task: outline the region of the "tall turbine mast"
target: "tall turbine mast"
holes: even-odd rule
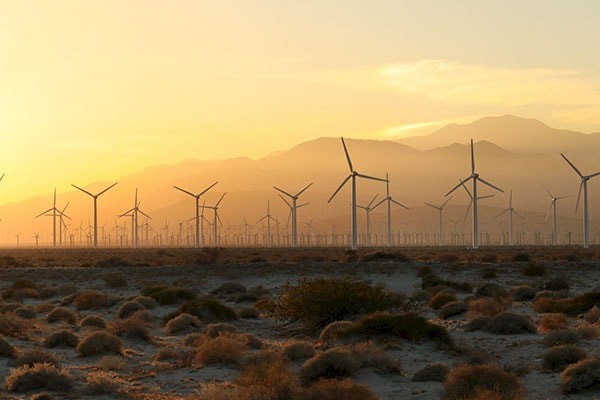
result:
[[[271,247],[272,246],[271,227],[271,220],[275,222],[277,222],[277,221],[270,213],[270,203],[268,200],[267,205],[267,211],[266,215],[265,215],[256,222],[257,224],[262,221],[266,219],[267,223],[267,247]]]
[[[354,250],[357,249],[358,241],[357,216],[356,189],[356,178],[359,177],[372,180],[387,182],[387,179],[374,177],[362,174],[354,170],[343,136],[341,139],[344,151],[350,171],[350,174],[345,178],[337,189],[328,200],[328,204],[332,200],[347,182],[351,180],[352,199],[351,206],[352,239],[352,244],[351,248]]]
[[[515,211],[512,205],[512,190],[510,190],[509,203],[509,207],[504,210],[497,215],[496,218],[497,218],[508,212],[509,214],[509,246],[513,246],[513,213],[522,219],[524,219],[520,214]]]
[[[72,186],[88,195],[93,198],[94,216],[94,227],[93,246],[94,248],[98,247],[98,236],[97,227],[98,229],[97,220],[97,201],[98,197],[116,185],[118,183],[117,181],[103,190],[96,194],[92,194],[92,193],[82,188],[72,184]]]
[[[446,205],[452,198],[452,196],[451,196],[444,202],[439,206],[437,206],[427,202],[424,202],[424,204],[437,210],[438,210],[439,214],[439,228],[438,239],[438,243],[439,247],[444,245],[443,224],[442,214],[443,210]]]
[[[214,213],[213,216],[213,237],[214,247],[218,247],[219,243],[218,230],[217,223],[221,226],[223,225],[218,213],[218,209],[221,202],[225,196],[227,192],[224,192],[217,202],[214,206],[209,206],[203,205],[202,208],[205,208],[212,209]]]
[[[217,181],[211,185],[203,191],[197,194],[191,192],[181,188],[177,186],[172,186],[176,189],[195,198],[195,226],[196,224],[195,231],[196,235],[195,240],[195,247],[197,248],[201,246],[200,237],[200,217],[199,210],[200,206],[199,201],[200,197],[213,187],[219,182]]]
[[[371,236],[370,227],[370,214],[374,207],[371,207],[374,202],[378,196],[377,193],[368,204],[367,206],[356,205],[358,207],[365,210],[366,212],[366,246],[370,246],[371,245],[370,240],[370,234]]]
[[[290,213],[292,221],[292,247],[297,247],[297,209],[308,204],[309,203],[305,203],[300,205],[297,204],[298,197],[311,186],[314,184],[310,183],[297,193],[293,195],[275,186],[272,187],[290,198],[291,204],[280,194],[280,196],[290,209]]]
[[[545,219],[546,224],[551,212],[552,214],[552,245],[559,245],[558,229],[557,220],[557,215],[556,204],[558,200],[565,199],[571,196],[556,197],[550,193],[548,189],[544,187],[545,190],[548,194],[550,198],[550,203]]]

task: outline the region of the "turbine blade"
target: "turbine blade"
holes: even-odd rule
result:
[[[62,211],[60,212],[63,213],[64,213],[64,212],[67,208],[69,206],[70,202],[67,202]]]
[[[472,174],[476,173],[475,172],[475,166],[474,151],[474,147],[473,140],[471,137],[471,144],[470,142],[471,152],[471,158]]]
[[[579,170],[562,152],[561,155],[565,160],[575,171],[580,177],[583,177],[582,173]]]
[[[477,179],[488,186],[501,192],[503,193],[505,192],[501,189],[486,181],[480,177],[477,178]]]
[[[306,190],[311,186],[313,185],[312,181],[310,184],[305,187],[299,192],[297,193],[295,197],[298,197],[299,196]]]
[[[185,193],[193,197],[197,197],[196,196],[195,194],[188,191],[179,187],[174,185],[173,187],[178,190],[180,190],[180,191]]]
[[[350,158],[349,153],[345,144],[344,138],[342,136],[341,139],[343,147],[347,160],[349,166],[350,172],[354,172],[353,166]]]
[[[465,215],[463,219],[463,223],[464,222],[466,221],[470,211],[470,210],[472,206],[473,200],[472,198],[468,205],[467,209],[465,213]]]
[[[467,178],[467,179],[460,181],[460,183],[467,193],[468,195],[471,199],[472,201],[473,197],[473,196],[464,183],[470,178]]]
[[[367,179],[375,180],[384,182],[388,182],[384,179],[362,174],[360,173],[356,173],[357,176]]]
[[[297,205],[296,208],[304,207],[305,206],[311,204],[308,202],[306,203],[304,203],[300,205]]]
[[[280,194],[279,193],[280,198],[286,203],[286,206],[287,204],[289,208],[292,209],[292,205]]]
[[[451,200],[453,196],[452,196],[446,200],[440,207],[440,209],[443,209],[447,203]]]
[[[513,213],[519,217],[524,220],[524,217],[522,216],[517,212],[513,210]]]
[[[352,176],[353,175],[348,175],[342,182],[340,185],[332,195],[329,199],[328,202],[329,203],[336,195],[348,181]]]
[[[208,187],[197,196],[199,196],[203,195],[205,193],[213,187],[219,182],[217,181],[215,182],[211,185]]]
[[[592,178],[596,176],[600,175],[600,171],[598,172],[597,172],[588,176],[590,178]]]
[[[268,215],[265,215],[265,216],[256,221],[255,225],[256,224],[257,224],[262,221],[268,217]]]
[[[39,217],[42,216],[48,212],[52,211],[54,209],[52,208],[49,209],[41,213],[34,218],[37,218]]]
[[[408,210],[410,208],[397,201],[393,199],[390,199],[390,201],[401,207],[402,207]]]
[[[439,210],[440,209],[436,206],[432,204],[425,202],[424,203],[424,204],[429,206],[431,207]]]
[[[227,193],[228,192],[224,192],[214,207],[217,208]]]
[[[81,191],[87,194],[92,197],[94,197],[94,195],[88,191],[84,189],[73,184],[71,184],[72,186]]]
[[[137,211],[149,219],[153,219],[150,216],[141,210],[139,209],[137,209]]]
[[[110,189],[116,185],[117,185],[118,182],[116,182],[114,183],[108,187],[97,194],[96,197],[97,197],[108,191]]]
[[[546,187],[546,186],[542,184],[542,185],[544,189],[551,198],[555,197],[549,192],[549,191]]]
[[[508,211],[510,210],[506,209],[505,210],[496,215],[495,219],[496,218],[497,218],[501,216],[507,212]]]
[[[275,186],[273,186],[273,188],[282,193],[290,197],[290,198],[294,197],[292,195],[285,191]]]
[[[465,188],[469,194],[470,197],[472,197],[470,193],[466,187],[464,186],[464,182],[465,181],[467,180],[471,178],[466,178],[463,182],[463,180],[460,180],[459,178],[459,184],[452,188],[449,192],[445,194],[445,198],[446,197],[456,190],[460,187],[462,186],[465,187]]]
[[[389,199],[387,198],[385,198],[381,200],[375,205],[370,209],[374,210],[375,209],[380,205],[387,200]]]
[[[378,194],[376,194],[371,201],[366,207],[369,208],[370,208],[370,207],[376,199],[378,196]]]
[[[486,195],[484,196],[478,196],[477,199],[479,200],[488,198],[495,197],[495,195]]]
[[[0,181],[2,181],[3,177],[4,179],[5,173],[3,173],[1,177],[0,175]]]
[[[579,201],[580,203],[580,198],[583,186],[583,179],[580,184],[580,185],[577,197],[575,210],[576,214],[578,210]]]
[[[218,221],[220,226],[223,226],[223,224],[217,212],[216,217],[217,215],[217,221]]]

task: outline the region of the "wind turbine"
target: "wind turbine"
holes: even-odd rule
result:
[[[195,240],[195,246],[196,248],[200,247],[200,220],[199,209],[200,207],[199,202],[200,196],[201,196],[213,187],[219,182],[217,181],[211,185],[203,191],[197,194],[188,191],[177,186],[173,186],[174,188],[195,198],[195,225],[196,223],[195,231],[196,235]]]
[[[357,205],[357,207],[364,209],[366,212],[366,245],[370,247],[370,239],[371,235],[370,228],[370,213],[375,208],[371,206],[378,196],[378,194],[376,194],[368,205],[366,206]]]
[[[345,178],[337,189],[328,200],[328,204],[349,180],[351,180],[352,201],[351,205],[352,241],[352,248],[354,251],[357,247],[358,237],[357,223],[356,184],[356,178],[359,177],[379,181],[388,182],[388,180],[362,174],[354,170],[343,136],[341,139],[346,158],[349,166],[350,174]]]
[[[477,195],[477,185],[478,181],[490,187],[503,193],[503,190],[486,181],[475,172],[475,165],[474,150],[473,139],[471,139],[470,147],[471,151],[471,175],[460,181],[461,182],[445,195],[446,197],[463,185],[468,180],[472,180],[472,208],[473,212],[472,229],[472,247],[476,250],[479,246],[478,217],[478,212],[477,203],[479,198]]]
[[[386,173],[386,197],[379,202],[372,208],[373,210],[385,201],[387,201],[387,247],[391,247],[392,232],[391,217],[391,203],[393,203],[408,210],[409,208],[395,200],[390,196],[389,187],[389,182],[388,173]]]
[[[138,189],[136,188],[134,200],[134,207],[123,213],[117,216],[120,218],[123,217],[128,216],[132,218],[132,247],[136,249],[139,245],[139,235],[138,214],[143,214],[147,219],[152,219],[151,217],[142,211],[139,207],[142,202],[138,202]]]
[[[436,206],[430,203],[426,202],[424,202],[424,204],[438,210],[439,214],[439,228],[438,241],[438,245],[440,246],[444,245],[443,234],[443,226],[442,213],[445,206],[452,198],[454,196],[451,196],[443,203],[439,206]]]
[[[556,197],[551,194],[545,186],[544,188],[550,197],[551,201],[545,218],[545,223],[547,223],[549,217],[551,212],[553,216],[552,223],[552,231],[553,229],[552,238],[552,244],[556,246],[559,242],[558,234],[557,217],[556,204],[558,200],[565,199],[571,196]]]
[[[53,238],[53,246],[55,249],[56,245],[56,218],[59,214],[60,216],[60,212],[61,211],[56,208],[56,187],[54,191],[53,201],[53,205],[52,207],[36,216],[36,218],[37,218],[41,216],[52,216],[53,218],[53,232],[52,230]],[[52,211],[52,214],[48,214],[48,213]]]
[[[510,190],[509,203],[509,207],[504,210],[497,215],[496,218],[497,218],[506,213],[509,212],[509,246],[513,246],[513,213],[518,216],[522,219],[524,219],[520,214],[516,212],[512,206],[512,190]]]
[[[292,247],[297,247],[297,209],[304,206],[308,204],[308,202],[297,206],[297,201],[300,195],[310,187],[314,183],[310,183],[305,187],[297,193],[293,195],[275,186],[273,188],[287,196],[291,199],[291,205],[280,193],[280,196],[290,209],[292,221]]]
[[[581,181],[578,193],[575,212],[577,212],[581,195],[582,189],[583,187],[583,204],[584,209],[583,216],[583,247],[588,249],[589,245],[589,225],[588,202],[588,195],[587,186],[588,180],[600,174],[600,172],[597,172],[590,175],[583,175],[577,167],[562,153],[560,154],[565,160],[573,169],[577,173],[581,179]]]
[[[94,214],[94,229],[93,246],[94,248],[98,247],[97,222],[97,201],[98,197],[116,185],[118,183],[117,181],[100,192],[96,194],[92,194],[92,193],[81,188],[73,184],[72,186],[90,196],[93,198]]]
[[[271,225],[271,220],[277,222],[277,220],[271,216],[270,211],[270,203],[268,200],[267,205],[267,211],[266,215],[265,215],[256,222],[257,224],[262,221],[266,219],[267,223],[267,247],[271,247],[272,246]]]
[[[227,192],[224,192],[220,198],[214,206],[208,206],[204,205],[201,207],[211,209],[214,211],[213,220],[213,237],[214,247],[218,247],[219,243],[217,223],[222,227],[222,223],[220,218],[218,214],[218,209],[219,205],[225,196]]]

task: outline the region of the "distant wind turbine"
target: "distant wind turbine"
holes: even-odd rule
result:
[[[496,218],[508,212],[509,214],[509,246],[513,246],[513,213],[522,219],[524,219],[520,214],[516,212],[512,206],[512,190],[510,191],[509,202],[509,207],[504,210],[497,215]]]
[[[199,210],[200,206],[199,201],[200,197],[213,187],[219,182],[217,181],[211,185],[203,191],[197,194],[188,191],[177,186],[173,186],[174,188],[195,198],[195,235],[196,233],[195,242],[195,246],[196,248],[200,247],[200,217]]]
[[[588,197],[587,184],[590,179],[600,174],[600,171],[589,175],[583,175],[577,167],[562,153],[561,155],[565,160],[573,169],[577,173],[581,179],[581,181],[578,193],[575,212],[577,212],[581,195],[582,189],[583,187],[583,205],[584,209],[583,214],[583,247],[588,249],[589,245],[589,225],[588,202]]]
[[[204,205],[201,207],[205,208],[212,209],[214,213],[213,216],[213,243],[214,247],[218,247],[219,245],[219,240],[217,222],[222,227],[222,223],[220,218],[218,214],[218,209],[221,202],[225,196],[227,192],[224,192],[217,202],[214,206],[208,206]]]
[[[354,170],[343,136],[341,139],[345,155],[349,166],[350,174],[345,178],[337,189],[328,200],[328,204],[349,180],[351,180],[351,188],[352,194],[351,211],[352,233],[352,248],[353,250],[357,249],[358,237],[357,218],[356,187],[356,178],[359,177],[372,180],[387,182],[387,179],[374,177],[362,174]]]
[[[439,206],[437,206],[427,202],[424,202],[424,204],[437,210],[438,210],[439,214],[439,228],[438,241],[438,245],[440,246],[444,245],[443,224],[442,214],[443,210],[446,205],[452,198],[452,196],[451,196],[444,202]]]
[[[314,184],[310,183],[297,193],[293,195],[275,186],[273,188],[287,196],[291,199],[291,203],[287,201],[284,197],[280,195],[283,201],[287,204],[290,209],[292,222],[292,247],[297,247],[297,209],[304,206],[309,203],[305,203],[300,205],[297,204],[298,197],[311,186]]]
[[[559,243],[558,231],[557,218],[556,204],[558,200],[565,199],[571,196],[556,197],[548,191],[548,190],[545,186],[544,188],[550,197],[550,203],[545,219],[545,223],[547,223],[549,217],[551,212],[553,217],[552,220],[552,232],[553,230],[552,239],[552,245],[558,245]]]
[[[391,211],[391,203],[393,203],[408,210],[409,208],[395,200],[390,196],[389,185],[389,180],[388,173],[386,173],[386,197],[376,204],[372,209],[374,209],[387,200],[387,247],[391,247],[392,237]]]
[[[119,218],[127,216],[132,218],[132,247],[136,249],[139,245],[139,226],[138,222],[139,214],[145,215],[144,216],[149,219],[153,219],[139,208],[141,202],[138,201],[138,189],[136,188],[135,192],[134,203],[134,207],[119,215],[118,216]]]
[[[118,183],[117,181],[103,190],[96,194],[92,194],[92,193],[73,184],[72,186],[88,195],[93,198],[94,214],[94,227],[93,246],[94,248],[98,247],[98,239],[97,208],[97,201],[98,197],[116,185]]]
[[[370,228],[370,214],[374,207],[371,207],[374,202],[378,196],[377,193],[368,204],[367,206],[356,205],[358,207],[365,210],[366,212],[366,246],[370,246],[370,239],[371,235]]]
[[[266,219],[267,225],[267,247],[271,247],[272,246],[271,225],[271,220],[275,221],[273,222],[277,222],[277,221],[270,213],[270,203],[268,200],[267,205],[267,211],[266,215],[265,215],[256,222],[257,224],[262,221]]]
[[[449,195],[460,187],[463,186],[466,181],[472,180],[472,207],[473,211],[472,230],[472,247],[476,250],[479,246],[478,217],[478,204],[477,185],[478,181],[490,187],[503,193],[503,190],[484,180],[479,175],[475,170],[475,164],[473,140],[471,138],[471,175],[460,181],[460,183],[447,193],[445,196]]]
[[[53,202],[53,206],[52,207],[36,216],[36,218],[38,218],[42,216],[52,216],[53,218],[53,229],[52,233],[53,237],[52,245],[55,249],[56,245],[56,218],[60,213],[60,209],[59,211],[56,207],[56,187],[54,190]],[[52,215],[47,213],[52,212]]]

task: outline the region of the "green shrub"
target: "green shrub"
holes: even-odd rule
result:
[[[345,378],[353,376],[360,369],[360,363],[352,354],[349,350],[339,349],[333,348],[321,353],[319,353],[304,363],[300,371],[300,378],[303,385],[307,385],[320,379]]]
[[[600,359],[596,358],[592,358],[583,360],[571,365],[564,370],[561,375],[561,391],[565,394],[581,391],[600,384]]]
[[[546,370],[557,372],[563,371],[568,365],[576,363],[586,358],[586,355],[584,351],[573,345],[564,345],[551,348],[548,353],[545,354],[542,361],[542,367]]]
[[[53,365],[45,363],[41,363],[31,366],[26,365],[17,368],[11,369],[6,380],[6,388],[12,392],[26,392],[37,389],[44,389],[65,391],[69,391],[73,385],[73,378],[66,372],[60,370]]]
[[[446,400],[483,399],[487,398],[497,400],[515,400],[523,398],[524,389],[518,379],[512,375],[494,366],[488,365],[466,365],[453,368],[448,374],[444,382],[444,394],[442,398]],[[486,392],[486,396],[481,395]]]
[[[426,366],[414,374],[412,381],[419,382],[444,382],[445,379],[450,370],[450,368],[447,364],[443,363],[433,363]]]
[[[387,292],[381,286],[371,286],[362,281],[348,278],[316,278],[311,280],[303,279],[296,285],[286,284],[282,289],[277,299],[276,313],[280,317],[301,321],[308,329],[318,329],[331,322],[352,316],[389,308],[400,305],[401,300]]]

